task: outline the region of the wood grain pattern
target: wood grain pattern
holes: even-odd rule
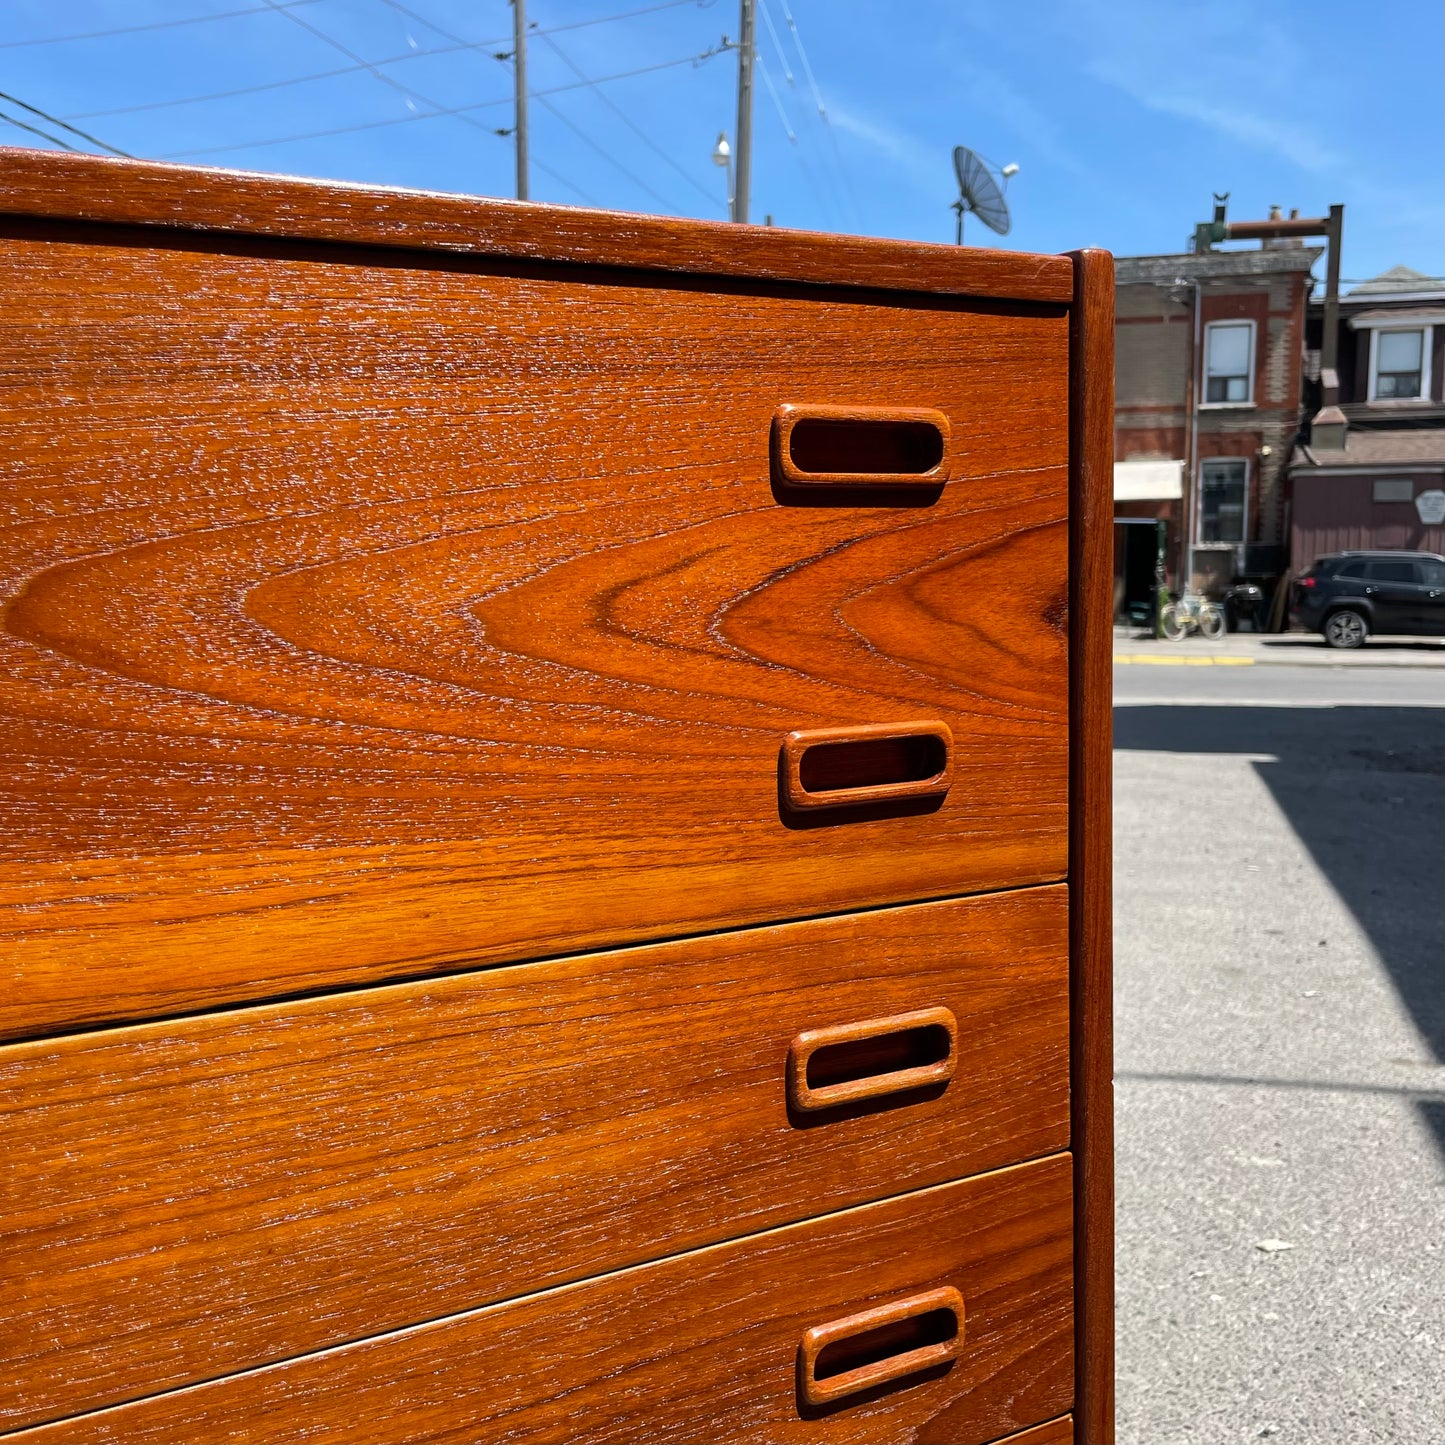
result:
[[[460,252],[722,276],[734,276],[1066,303],[1072,298],[1072,272],[1067,258],[642,216],[217,169],[0,147],[0,213]]]
[[[642,282],[624,273],[12,220],[0,248],[0,664],[0,734],[9,785],[0,805],[6,884],[0,896],[0,1034],[10,1036],[867,905],[1061,879],[1067,868],[1067,317],[1064,310],[756,285]],[[930,505],[793,505],[771,488],[769,426],[782,398],[935,406],[953,422],[953,479]],[[849,818],[845,826],[789,826],[779,814],[776,771],[780,742],[791,729],[918,718],[946,720],[960,753],[954,788],[936,812]]]
[[[916,906],[139,1026],[0,1049],[0,1177],[8,1228],[0,1239],[0,1316],[7,1320],[0,1423],[46,1419],[439,1316],[514,1294],[1065,1148],[1068,1128],[1067,891],[1058,887],[972,900]],[[785,1098],[789,1044],[801,1030],[905,1012],[921,1005],[947,1008],[959,1022],[952,1081],[884,1103],[792,1117]]]
[[[1071,1164],[1062,1156],[801,1224],[415,1329],[6,1437],[32,1445],[253,1441],[560,1441],[945,1442],[976,1445],[1068,1409],[1072,1392]],[[967,1340],[953,1366],[817,1412],[799,1405],[796,1376],[799,1339],[813,1324],[906,1294],[945,1287],[957,1288],[967,1304]]]
[[[1009,1436],[994,1445],[1074,1445],[1073,1416],[1064,1416]]]
[[[1073,1084],[1072,1136],[1076,1171],[1077,1431],[1084,1445],[1112,1445],[1114,1438],[1114,1221],[1112,899],[1112,584],[1114,292],[1113,258],[1103,251],[1082,251],[1074,256],[1077,279],[1071,338],[1070,695],[1071,1068]]]

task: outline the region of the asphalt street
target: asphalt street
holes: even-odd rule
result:
[[[1445,1442],[1445,752],[1445,668],[1123,665],[1115,666],[1116,1023],[1118,1210],[1118,1438],[1124,1442]]]

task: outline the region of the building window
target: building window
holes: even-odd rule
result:
[[[1403,400],[1424,398],[1427,360],[1424,328],[1413,328],[1406,330],[1374,330],[1373,337],[1369,393],[1369,400]]]
[[[1201,463],[1201,480],[1198,515],[1198,543],[1238,544],[1245,540],[1245,510],[1247,490],[1247,463],[1243,458],[1207,459]]]
[[[1376,503],[1412,502],[1414,497],[1414,482],[1409,479],[1378,479],[1373,482],[1372,500]]]
[[[1209,322],[1205,331],[1204,401],[1205,405],[1250,405],[1253,401],[1252,386],[1255,324],[1251,321]]]

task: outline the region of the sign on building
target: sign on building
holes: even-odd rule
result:
[[[1415,505],[1422,524],[1437,525],[1445,522],[1445,490],[1433,489],[1422,492],[1415,497]]]

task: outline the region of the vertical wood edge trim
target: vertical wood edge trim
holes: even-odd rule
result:
[[[1047,303],[1068,303],[1071,295],[1068,258],[646,215],[194,166],[0,146],[0,215],[430,250],[534,261],[603,265],[657,272],[780,281]]]
[[[1114,1440],[1114,1266],[1112,922],[1112,484],[1114,375],[1114,276],[1112,255],[1102,250],[1071,252],[1075,279],[1070,341],[1070,769],[1069,832],[1072,1149],[1074,1161],[1076,1438],[1082,1445],[1111,1445]]]

